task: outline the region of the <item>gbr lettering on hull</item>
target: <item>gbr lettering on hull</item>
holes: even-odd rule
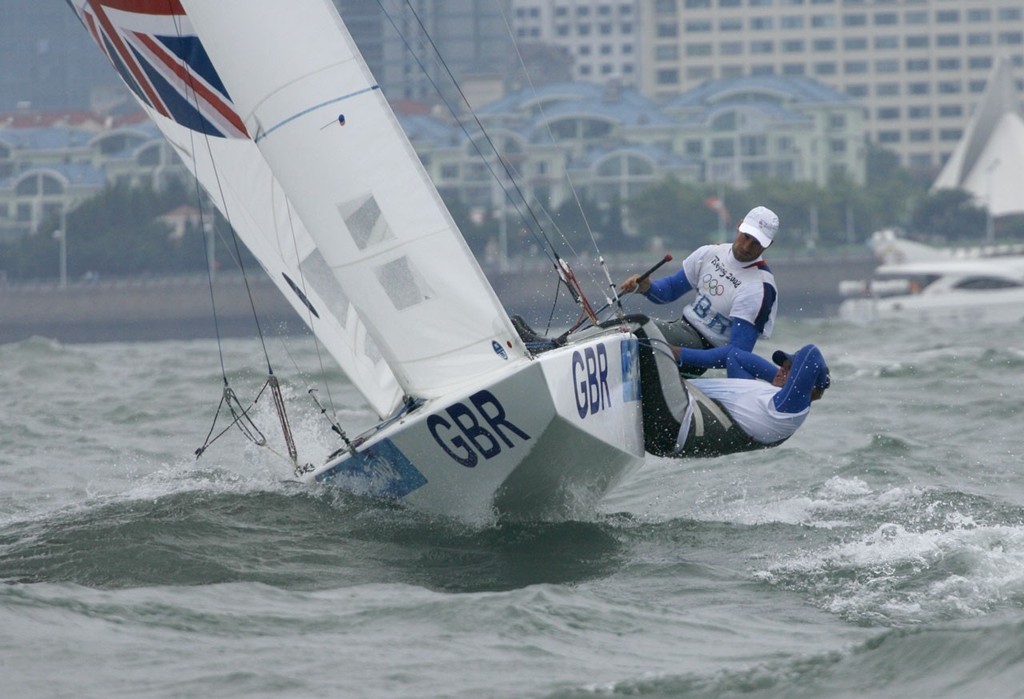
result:
[[[587,347],[580,351],[574,352],[572,359],[572,374],[577,410],[580,418],[585,418],[611,406],[611,397],[608,381],[609,368],[607,351],[604,343],[593,347]]]
[[[446,454],[464,467],[473,468],[483,459],[488,460],[501,454],[503,444],[507,449],[515,446],[514,438],[523,441],[531,440],[531,436],[510,421],[500,401],[489,390],[482,390],[469,397],[468,404],[461,402],[454,403],[444,411],[447,418],[438,413],[428,416],[427,426],[433,438]]]

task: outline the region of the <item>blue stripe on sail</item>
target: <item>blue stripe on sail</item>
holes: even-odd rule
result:
[[[217,137],[227,137],[224,133],[191,104],[174,86],[169,83],[140,55],[135,50],[131,49],[150,81],[154,89],[159,95],[174,121],[194,131]]]
[[[155,108],[148,97],[136,81],[130,70],[123,61],[121,57],[104,33],[101,36],[106,52],[112,63],[115,69],[127,86],[143,103],[151,107]]]
[[[172,53],[186,63],[189,67],[193,71],[222,95],[230,101],[229,97],[225,88],[198,38],[194,36],[155,36],[154,38]]]
[[[298,112],[281,121],[269,129],[258,134],[255,139],[257,143],[265,138],[278,129],[296,119],[318,109],[331,104],[343,101],[356,96],[381,88],[376,84],[369,87],[344,95],[331,99]]]

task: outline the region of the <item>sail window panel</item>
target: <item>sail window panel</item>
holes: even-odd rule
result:
[[[328,305],[328,309],[337,320],[342,327],[346,326],[349,309],[350,301],[319,250],[315,249],[300,263],[300,270],[302,274],[302,281],[307,285]]]
[[[371,195],[365,195],[355,200],[341,204],[338,208],[346,224],[355,243],[360,250],[365,250],[370,247],[394,239],[394,235],[387,223],[375,198]]]
[[[419,304],[433,295],[422,276],[416,273],[407,257],[401,257],[375,268],[375,272],[378,280],[386,292],[396,309],[400,311]]]

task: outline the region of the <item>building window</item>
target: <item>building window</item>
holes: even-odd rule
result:
[[[908,108],[908,118],[913,119],[930,119],[932,114],[931,106],[921,105],[919,106],[912,106]]]
[[[655,59],[661,61],[678,60],[678,46],[675,44],[665,44],[656,46],[655,51]]]
[[[987,8],[982,9],[980,8],[974,8],[967,10],[968,22],[987,22],[991,20],[991,10]]]
[[[940,105],[939,110],[939,116],[943,118],[959,118],[963,116],[963,107],[960,105]]]
[[[868,47],[868,43],[866,38],[858,37],[850,37],[844,39],[843,44],[844,49],[848,51],[855,51],[866,50]]]
[[[849,14],[843,16],[843,21],[842,23],[844,27],[862,27],[867,25],[867,16],[864,14]]]
[[[927,129],[913,129],[908,132],[908,142],[917,143],[929,142],[931,139],[931,131]]]
[[[837,65],[833,62],[820,62],[814,64],[814,74],[819,76],[830,75],[835,75],[837,72]]]
[[[801,40],[787,40],[782,42],[782,49],[783,53],[804,53],[805,49],[805,43]]]
[[[930,70],[930,61],[927,59],[908,59],[906,62],[906,70],[909,72],[926,72]]]
[[[896,60],[880,60],[875,62],[875,69],[876,73],[880,74],[899,73],[899,62]]]
[[[897,107],[883,107],[878,109],[876,115],[878,120],[884,121],[893,120],[898,120],[900,117],[900,109]]]
[[[1024,41],[1024,33],[1020,32],[1003,32],[998,34],[998,43],[1001,45],[1021,45]]]
[[[937,36],[936,41],[936,45],[940,47],[957,47],[961,45],[961,38],[959,34],[946,34]]]
[[[724,42],[719,45],[719,49],[720,55],[726,55],[733,56],[742,54],[743,50],[743,43],[738,41],[736,42]]]
[[[750,42],[750,53],[757,55],[770,54],[774,52],[774,42],[768,40],[764,41],[754,41]]]
[[[735,153],[735,143],[733,139],[730,138],[726,139],[713,139],[711,146],[711,157],[716,158],[725,158],[734,157]]]
[[[927,48],[929,45],[929,37],[926,35],[908,35],[905,39],[905,47],[912,49]]]
[[[845,129],[847,124],[845,115],[841,114],[832,114],[829,118],[829,128],[835,130],[840,130]]]
[[[782,74],[789,76],[798,76],[805,75],[805,65],[801,63],[796,63],[794,64],[783,64],[782,69]]]
[[[836,50],[836,40],[831,38],[827,38],[825,39],[817,39],[812,42],[813,50],[819,52],[830,52]]]
[[[942,24],[950,23],[951,24],[959,23],[960,19],[959,11],[955,10],[945,10],[936,12],[936,22]]]
[[[978,70],[991,69],[992,65],[992,56],[973,56],[968,59],[968,67],[973,70]]]
[[[848,61],[844,63],[844,73],[848,75],[863,74],[868,72],[868,63],[865,61]]]
[[[881,83],[876,85],[875,90],[876,96],[896,96],[900,94],[900,87],[899,83],[891,82]]]
[[[691,57],[708,56],[712,55],[712,44],[708,43],[698,43],[696,44],[688,44],[686,47],[686,55]]]
[[[951,129],[942,129],[939,133],[939,140],[947,142],[958,142],[962,137],[962,129],[953,128]]]
[[[919,96],[930,94],[930,84],[926,82],[915,82],[907,84],[907,94]]]
[[[678,34],[678,29],[676,24],[662,23],[658,23],[656,30],[656,36],[659,38],[675,38]]]
[[[874,47],[876,50],[895,49],[899,48],[899,39],[895,36],[880,36],[874,38]]]
[[[888,130],[878,132],[878,142],[881,143],[892,144],[900,142],[900,132]]]
[[[811,17],[811,26],[814,28],[832,28],[836,26],[836,20],[834,16],[830,15],[815,15]]]
[[[879,12],[874,15],[874,26],[893,26],[898,24],[898,14],[894,12]]]
[[[725,32],[742,31],[743,27],[743,23],[741,19],[733,18],[727,18],[721,20],[719,24],[720,31]]]
[[[967,42],[968,46],[991,46],[993,43],[993,38],[991,34],[985,33],[973,33],[967,35]]]
[[[904,16],[904,25],[922,25],[927,24],[927,11],[907,11]]]
[[[780,27],[783,29],[802,29],[804,26],[804,16],[786,16],[781,18],[780,19]]]
[[[684,31],[687,33],[706,33],[711,32],[713,28],[710,20],[693,20],[685,23]]]
[[[830,150],[833,155],[842,155],[846,153],[847,149],[847,144],[845,140],[841,139],[832,139],[830,142]]]
[[[940,81],[937,86],[937,92],[940,94],[960,94],[962,91],[962,84],[958,81]]]
[[[679,83],[679,74],[677,69],[660,69],[656,71],[656,82],[660,85],[675,85]]]

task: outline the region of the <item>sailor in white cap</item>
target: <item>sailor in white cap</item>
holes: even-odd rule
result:
[[[777,308],[777,291],[772,273],[761,255],[772,243],[779,229],[779,217],[767,207],[757,206],[748,212],[739,225],[734,242],[702,246],[688,256],[677,273],[654,281],[635,275],[624,281],[620,288],[624,294],[636,290],[656,304],[670,303],[692,290],[696,292],[693,301],[684,309],[680,320],[668,322],[657,321],[666,339],[671,345],[700,349],[731,345],[750,352],[759,338],[770,338]],[[705,368],[683,365],[680,370],[685,376],[703,375]]]

